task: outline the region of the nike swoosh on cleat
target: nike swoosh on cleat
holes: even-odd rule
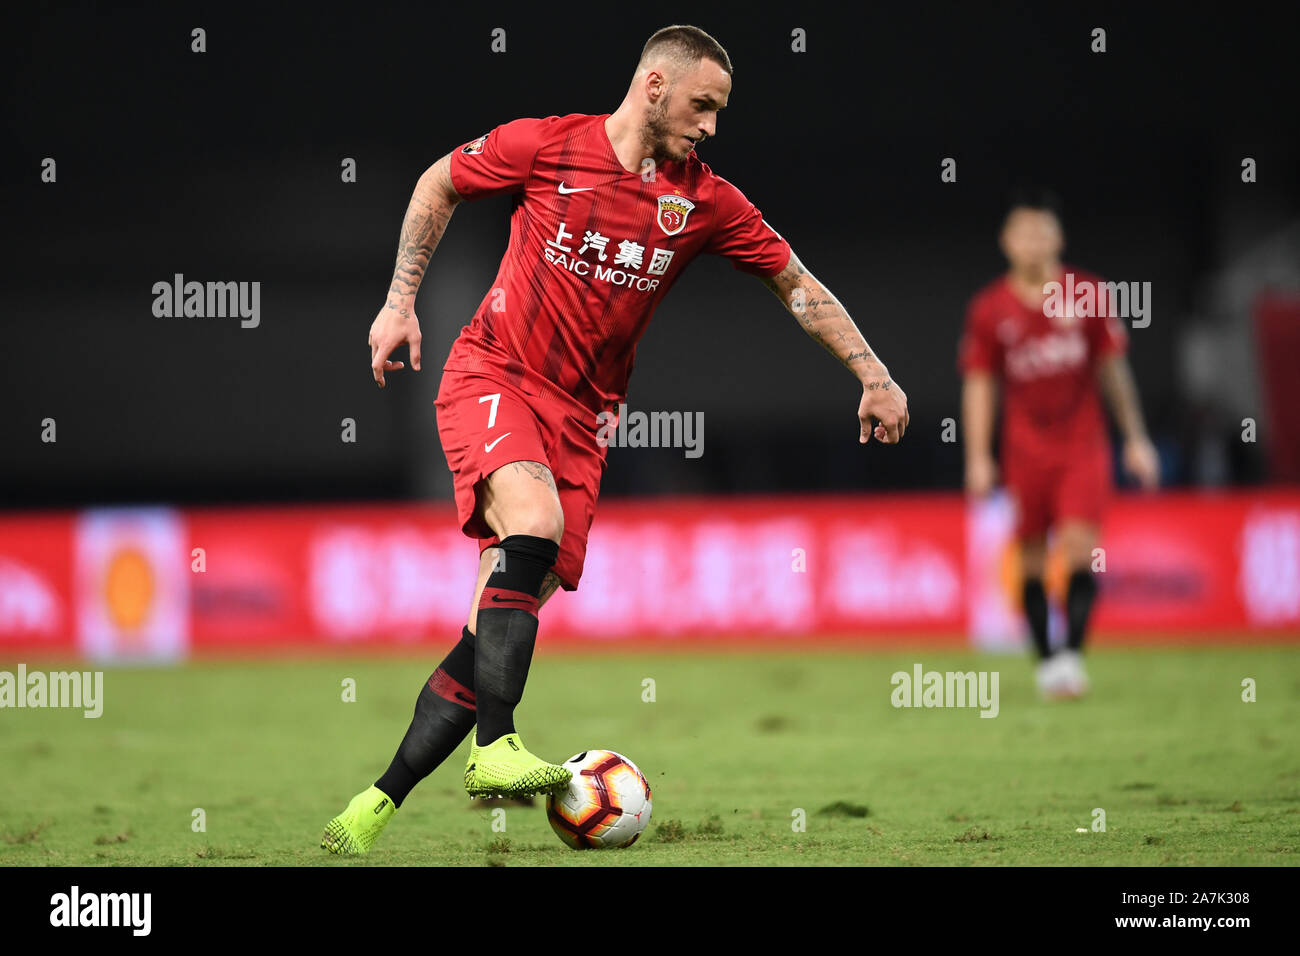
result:
[[[559,194],[567,194],[594,189],[595,187],[566,187],[563,181],[557,187]]]
[[[491,452],[498,442],[513,433],[509,432],[500,436],[489,444],[490,443],[484,443],[485,452]]]

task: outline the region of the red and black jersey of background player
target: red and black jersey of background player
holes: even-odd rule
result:
[[[736,268],[761,276],[775,275],[787,265],[791,249],[740,191],[692,154],[685,159],[629,173],[619,161],[603,125],[608,115],[574,114],[508,122],[452,152],[451,181],[462,198],[470,200],[501,193],[516,193],[508,246],[495,280],[469,324],[455,341],[444,368],[488,374],[529,392],[569,405],[577,415],[591,420],[624,400],[637,344],[655,308],[690,260],[702,252],[728,256]]]

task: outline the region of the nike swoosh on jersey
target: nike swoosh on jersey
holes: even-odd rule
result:
[[[559,194],[567,194],[594,189],[594,187],[566,187],[563,181],[557,187]]]
[[[508,432],[500,436],[490,443],[484,443],[485,452],[491,452],[497,443],[506,437],[513,433]]]

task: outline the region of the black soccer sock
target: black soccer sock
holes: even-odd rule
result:
[[[1048,658],[1051,653],[1048,637],[1048,609],[1045,589],[1042,579],[1037,577],[1026,577],[1023,583],[1023,608],[1027,619],[1034,648],[1040,660]]]
[[[412,789],[446,759],[462,742],[476,723],[474,683],[475,637],[466,626],[460,639],[422,688],[416,702],[414,716],[391,764],[375,785],[399,807]]]
[[[1066,609],[1068,626],[1067,635],[1067,646],[1073,651],[1081,651],[1085,640],[1087,624],[1098,589],[1097,581],[1089,569],[1078,569],[1071,574],[1067,590]]]
[[[485,746],[514,730],[514,709],[521,700],[531,661],[538,626],[537,611],[542,583],[558,557],[558,544],[546,538],[517,534],[508,536],[501,541],[499,563],[487,580],[478,606],[475,666],[475,687],[478,710],[477,743]]]

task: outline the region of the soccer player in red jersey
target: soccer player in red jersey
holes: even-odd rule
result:
[[[1023,605],[1038,660],[1037,682],[1046,697],[1079,696],[1088,688],[1081,658],[1087,623],[1097,588],[1091,569],[1100,526],[1111,491],[1111,448],[1097,391],[1104,391],[1124,438],[1124,468],[1146,489],[1158,484],[1159,462],[1146,431],[1134,381],[1126,356],[1127,332],[1110,299],[1099,300],[1100,279],[1059,261],[1065,240],[1055,198],[1042,191],[1025,191],[1013,199],[999,240],[1010,267],[1007,273],[978,292],[969,304],[958,364],[963,376],[962,412],[966,459],[965,485],[972,495],[990,493],[998,476],[991,447],[998,386],[1002,391],[1001,465],[1005,484],[1014,501],[1023,576]],[[1048,641],[1048,607],[1043,583],[1049,529],[1059,536],[1069,574],[1065,603],[1067,634],[1065,648],[1053,655]],[[1092,305],[1084,308],[1083,294],[1091,285]],[[1062,290],[1074,290],[1074,300],[1062,300]]]
[[[458,202],[504,193],[515,194],[509,242],[495,281],[446,359],[436,404],[440,437],[454,480],[458,521],[481,548],[476,590],[460,640],[422,688],[410,726],[388,770],[328,825],[321,846],[335,853],[364,853],[412,788],[452,753],[475,725],[465,785],[471,796],[523,796],[564,788],[571,772],[528,753],[514,725],[536,638],[539,610],[556,588],[577,589],[607,452],[596,433],[624,399],[638,341],[656,306],[689,262],[702,252],[721,255],[767,284],[808,333],[860,380],[859,441],[899,442],[908,423],[906,398],[837,299],[807,269],[749,199],[699,159],[695,148],[714,134],[731,90],[731,60],[715,39],[693,26],[672,26],[656,32],[645,46],[625,98],[613,114],[518,119],[499,126],[443,156],[421,176],[404,220],[389,298],[370,328],[371,368],[378,386],[405,364],[389,356],[406,342],[414,370],[421,368],[420,331],[413,304],[429,261]]]

